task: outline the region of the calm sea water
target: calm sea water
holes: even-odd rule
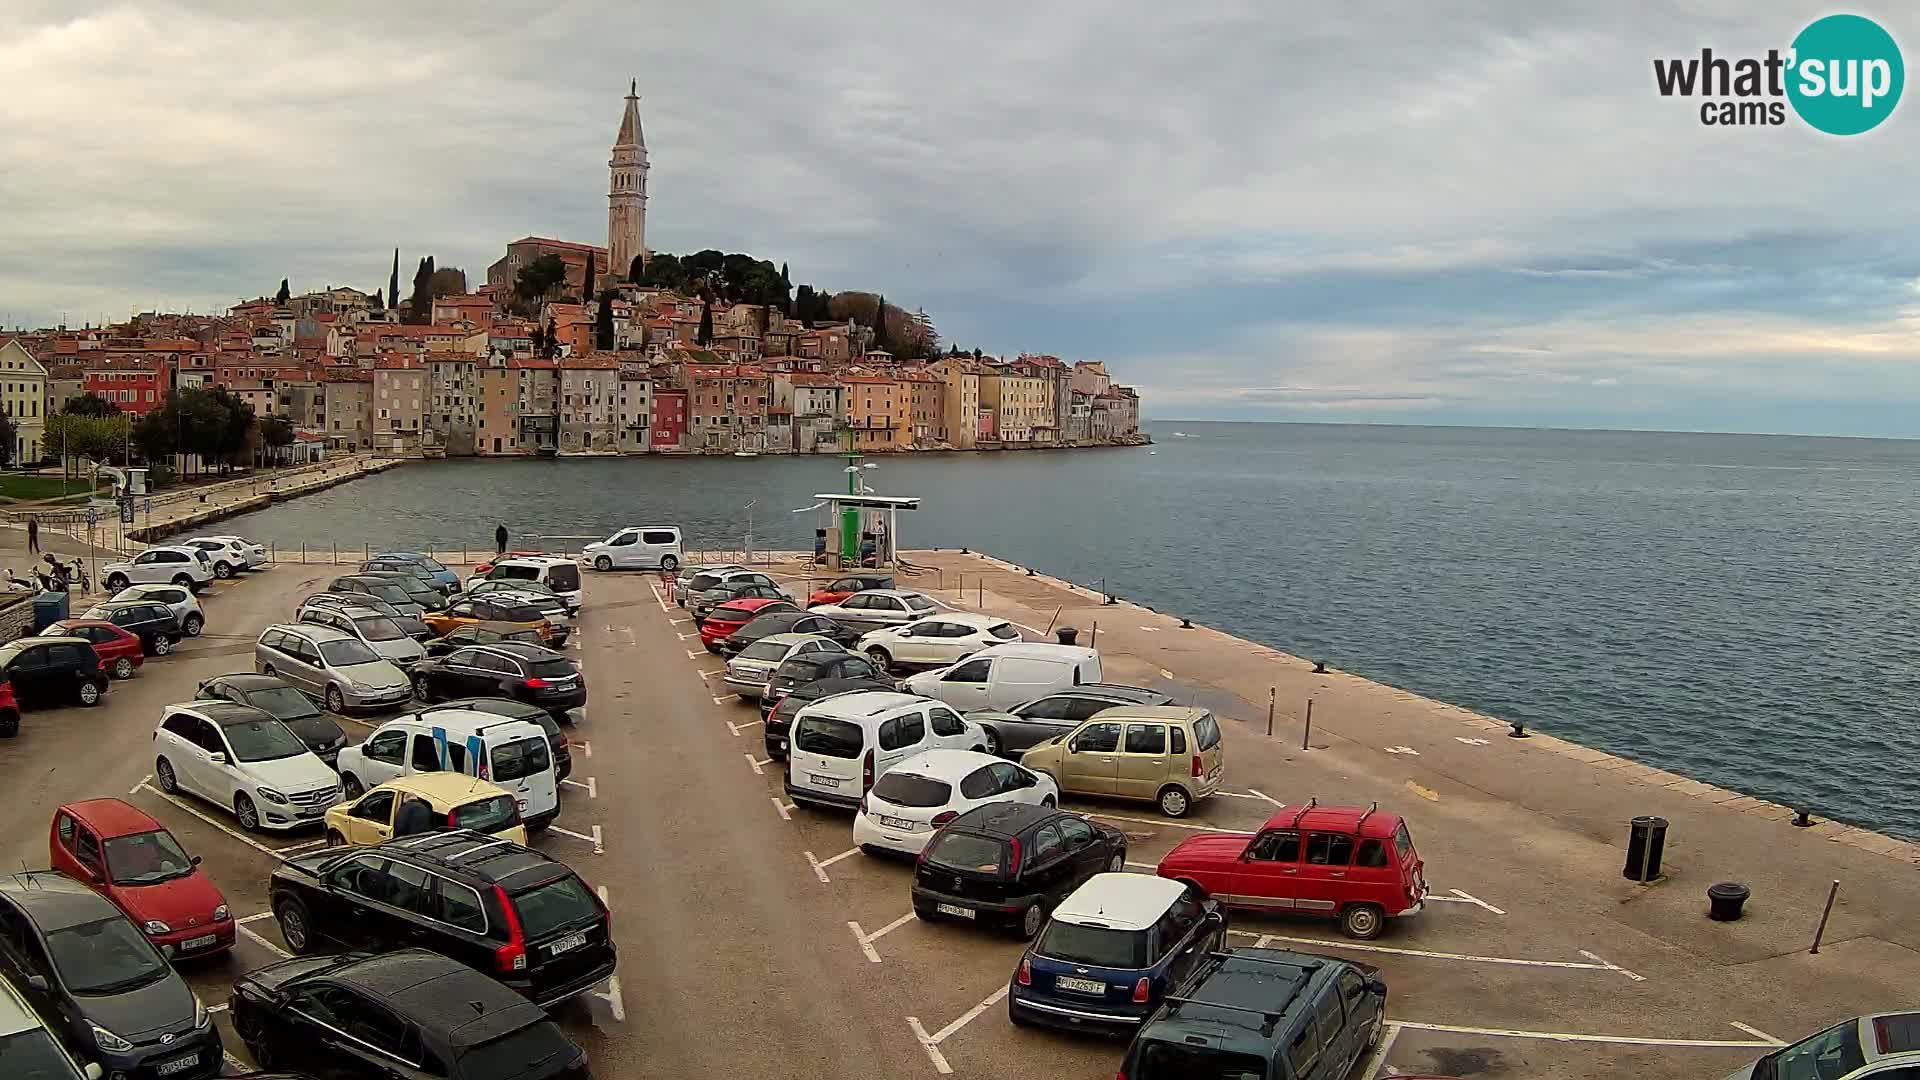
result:
[[[1920,642],[1913,625],[1920,490],[1920,442],[1731,435],[1159,422],[1155,449],[882,458],[868,480],[880,493],[923,496],[925,509],[901,520],[902,546],[970,546],[1082,583],[1104,578],[1114,593],[1349,670],[1705,780],[1910,837],[1920,837],[1920,783],[1908,766],[1920,753]],[[693,545],[738,543],[751,511],[760,547],[810,547],[812,493],[844,489],[839,461],[813,457],[419,463],[233,521],[226,529],[282,544],[487,545],[501,521],[517,535],[605,534],[623,523],[679,522]]]

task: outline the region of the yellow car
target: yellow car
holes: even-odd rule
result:
[[[396,818],[408,801],[423,801],[428,809],[429,830],[471,829],[523,845],[528,841],[514,794],[493,783],[457,773],[431,772],[403,776],[369,789],[356,800],[331,807],[325,818],[329,846],[354,846],[380,844],[392,838]]]

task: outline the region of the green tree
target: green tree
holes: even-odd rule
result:
[[[615,290],[607,289],[599,296],[595,322],[595,348],[604,351],[615,350],[616,342],[613,314],[613,301],[618,295]]]
[[[649,264],[644,255],[636,255],[631,262],[628,271],[628,280],[635,284],[644,284],[647,277]]]
[[[68,398],[62,407],[62,412],[69,415],[87,417],[106,417],[118,415],[122,411],[117,403],[108,400],[97,393],[89,391]]]
[[[582,293],[582,302],[591,302],[596,296],[595,288],[596,280],[596,267],[597,259],[589,253],[585,270]]]
[[[386,295],[391,303],[397,307],[399,303],[400,293],[398,270],[399,266],[399,250],[396,246],[394,250],[391,273]]]
[[[432,281],[435,271],[434,258],[430,255],[420,261],[413,280],[413,290],[409,298],[407,321],[416,324],[426,324],[431,322],[431,311]]]
[[[537,302],[547,297],[551,290],[565,282],[566,270],[564,262],[558,254],[548,254],[539,257],[522,268],[516,276],[514,291],[516,298],[527,304],[530,315],[537,307]]]
[[[559,356],[560,343],[558,338],[556,317],[550,314],[546,326],[545,334],[546,348],[545,356],[550,359]]]
[[[804,284],[797,287],[794,294],[789,316],[797,320],[810,321],[813,309],[814,293],[812,285]]]
[[[707,298],[703,303],[701,318],[697,334],[696,342],[700,347],[705,348],[711,344],[713,336],[713,327],[711,305],[711,299]]]
[[[258,432],[261,444],[271,450],[279,450],[291,445],[295,440],[295,432],[292,423],[284,417],[276,416],[269,416],[258,421]]]
[[[441,267],[435,269],[429,280],[429,316],[431,316],[431,300],[444,296],[463,294],[467,292],[467,279],[464,271],[456,267]]]
[[[376,288],[376,292],[373,296],[371,307],[375,310],[381,310],[385,308],[384,297],[382,290]]]
[[[876,298],[874,313],[871,323],[873,331],[873,339],[872,348],[878,350],[885,350],[889,348],[890,336],[888,331],[887,306],[884,299],[884,294]]]
[[[276,296],[276,303],[283,305],[289,301],[290,297],[290,291],[288,279],[283,278],[279,286]]]

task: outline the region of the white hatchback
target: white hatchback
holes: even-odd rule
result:
[[[856,650],[865,654],[882,670],[903,666],[943,666],[957,662],[987,647],[1021,639],[1020,631],[1006,620],[991,616],[964,612],[943,612],[903,626],[882,628],[868,632],[856,644]]]
[[[320,822],[328,809],[344,797],[339,778],[287,725],[261,710],[231,702],[206,700],[168,706],[153,736],[155,781],[166,794],[189,793],[231,810],[244,828],[251,830],[283,830]]]
[[[988,754],[967,750],[930,750],[908,759],[884,773],[860,801],[853,824],[853,843],[862,851],[873,855],[884,849],[918,856],[941,828],[961,814],[989,802],[1007,801],[1053,807],[1059,803],[1058,787],[1049,777]]]
[[[249,568],[252,564],[251,553],[246,544],[236,538],[218,537],[195,537],[181,542],[180,546],[192,547],[204,551],[211,562],[216,577],[223,579],[229,578],[239,571]]]

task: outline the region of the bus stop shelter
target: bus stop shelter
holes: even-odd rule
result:
[[[816,543],[816,560],[823,557],[826,564],[836,569],[862,567],[869,551],[876,566],[890,566],[896,563],[899,512],[919,510],[921,498],[910,497],[839,493],[814,495],[826,514],[826,525]]]

